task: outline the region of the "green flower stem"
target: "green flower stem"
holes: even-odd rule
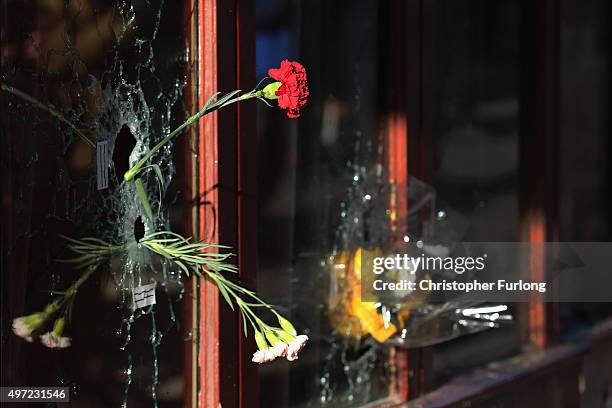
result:
[[[63,306],[64,303],[76,294],[80,286],[87,281],[87,280],[97,269],[98,265],[90,265],[86,270],[80,278],[72,284],[70,288],[66,292],[66,296],[65,294],[64,299],[59,306]]]
[[[234,273],[238,272],[235,266],[225,262],[231,255],[212,252],[208,252],[207,249],[214,248],[225,248],[220,246],[211,244],[204,244],[198,241],[193,243],[188,239],[169,231],[162,231],[143,238],[140,243],[152,251],[174,263],[186,273],[190,272],[201,278],[207,278],[216,285],[220,293],[231,308],[235,310],[234,303],[242,314],[245,337],[247,333],[247,321],[251,325],[254,331],[277,333],[284,332],[284,328],[279,329],[268,325],[256,315],[253,308],[264,308],[274,313],[280,321],[280,314],[274,310],[273,306],[265,302],[257,296],[255,292],[247,289],[231,281],[222,274],[223,271]],[[287,332],[285,337],[294,335]]]
[[[73,283],[67,291],[60,297],[56,298],[46,306],[42,312],[34,314],[41,317],[40,326],[55,315],[60,311],[60,317],[57,319],[64,319],[67,317],[70,319],[75,296],[79,288],[97,269],[97,265],[90,265],[79,279]],[[62,324],[62,331],[63,329],[63,322]]]
[[[230,294],[234,297],[234,300],[241,310],[243,316],[247,318],[254,331],[260,330],[262,332],[270,331],[272,328],[258,317],[251,309],[251,307],[264,307],[272,311],[276,314],[277,313],[272,306],[262,301],[250,291],[226,279],[222,275],[215,273],[216,277],[212,279],[218,286],[223,285],[226,292]],[[236,292],[247,294],[257,299],[259,303],[255,304],[244,302]],[[213,273],[209,273],[210,276]],[[227,282],[230,285],[226,285]]]
[[[69,121],[58,111],[51,107],[44,104],[38,100],[31,96],[17,89],[3,83],[1,83],[1,89],[5,91],[13,94],[41,109],[46,111],[53,116],[70,127],[83,141],[93,148],[97,146],[86,136],[73,124]]]
[[[85,268],[91,266],[97,266],[104,259],[126,249],[123,245],[112,245],[102,240],[91,237],[87,237],[79,240],[59,235],[65,240],[69,242],[68,248],[73,252],[78,255],[76,258],[61,260],[57,260],[60,262],[76,264],[76,268]]]
[[[220,273],[204,270],[208,276],[215,284],[232,310],[234,309],[233,304],[229,296],[233,297],[234,301],[238,306],[243,316],[251,325],[254,331],[257,332],[258,328],[263,331],[264,329],[268,327],[262,320],[258,318],[250,308],[251,304],[244,302],[236,292],[244,293],[244,288],[234,284],[237,289],[233,289],[230,285],[225,284],[231,282],[223,277]],[[246,337],[247,335],[246,324],[244,324],[244,331]],[[260,307],[263,306],[269,307],[269,305],[256,305]]]
[[[221,108],[232,104],[238,102],[254,98],[257,98],[261,96],[261,91],[257,91],[253,90],[238,97],[231,99],[220,104],[211,104],[207,103],[199,112],[189,118],[177,128],[169,134],[150,150],[127,171],[124,175],[125,181],[131,181],[142,169],[142,168],[153,155],[166,144],[182,133],[186,128],[194,123],[200,118]]]
[[[249,296],[259,303],[260,307],[264,307],[269,309],[273,311],[274,313],[278,315],[278,314],[271,305],[268,304],[259,298],[254,292],[240,286],[224,278],[223,278],[228,285],[232,286],[239,291]]]
[[[240,299],[240,298],[236,297],[236,301],[242,312],[243,316],[247,318],[253,329],[253,330],[257,330],[257,328],[255,324],[256,320],[254,322],[253,315],[258,320],[252,311],[246,306],[244,304]],[[261,328],[261,326],[258,321],[257,323]]]

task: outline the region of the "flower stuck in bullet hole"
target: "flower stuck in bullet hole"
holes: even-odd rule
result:
[[[143,214],[155,230],[142,232],[143,223],[138,222],[134,236],[124,242],[117,243],[107,242],[98,237],[86,237],[79,239],[63,237],[68,242],[67,246],[74,256],[68,259],[59,259],[58,262],[73,264],[75,270],[82,270],[81,276],[64,291],[53,291],[54,299],[44,311],[13,319],[13,333],[31,343],[37,337],[47,348],[65,348],[71,346],[71,338],[64,336],[64,326],[70,322],[77,292],[81,286],[98,270],[105,270],[112,260],[127,255],[135,244],[161,257],[165,263],[173,264],[181,274],[207,280],[215,285],[231,309],[240,313],[243,318],[244,337],[248,335],[249,324],[255,333],[259,350],[253,355],[253,361],[259,363],[271,361],[279,357],[285,357],[290,361],[295,360],[308,339],[305,335],[298,336],[293,325],[253,291],[236,283],[225,275],[238,272],[237,267],[227,260],[234,255],[218,249],[227,248],[213,243],[191,240],[169,230],[163,229],[166,223],[157,223],[166,210],[163,205],[166,188],[162,163],[151,163],[152,159],[165,147],[204,116],[234,104],[255,99],[272,106],[269,101],[277,100],[278,106],[286,111],[288,117],[297,118],[307,103],[309,93],[305,68],[300,63],[283,60],[278,68],[268,70],[269,75],[276,80],[262,89],[260,85],[268,78],[263,78],[251,91],[234,90],[223,94],[216,92],[209,97],[201,109],[151,147],[142,146],[139,158],[130,156],[131,166],[123,175],[124,182],[133,184],[131,190]],[[68,126],[92,147],[97,146],[59,112],[17,89],[1,83],[1,89],[48,112]],[[153,180],[157,181],[159,192],[158,202],[152,201],[147,182]],[[258,316],[265,313],[273,313],[278,319],[279,327],[269,325]],[[52,330],[47,327],[56,319]],[[156,213],[152,204],[159,204]]]

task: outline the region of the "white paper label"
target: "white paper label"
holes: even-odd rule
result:
[[[148,306],[156,304],[155,289],[157,283],[148,284],[136,287],[133,291],[133,298],[134,310]]]
[[[108,188],[109,159],[108,145],[108,141],[101,141],[97,143],[97,150],[96,148],[97,156],[96,160],[97,168],[97,190]]]

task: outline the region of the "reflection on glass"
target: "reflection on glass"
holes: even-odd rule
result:
[[[259,227],[260,235],[258,289],[269,300],[284,307],[294,323],[309,330],[311,341],[298,361],[290,365],[272,364],[260,367],[260,406],[356,406],[387,397],[395,388],[395,349],[381,346],[372,336],[377,336],[382,342],[392,332],[380,311],[358,301],[358,280],[352,279],[362,253],[388,241],[390,230],[389,202],[391,189],[388,172],[384,170],[383,146],[377,129],[377,54],[378,2],[311,2],[296,3],[260,0],[256,2],[257,16],[257,67],[266,67],[283,58],[300,61],[309,68],[310,101],[299,124],[286,122],[269,110],[260,108],[258,117],[259,157]]]
[[[440,199],[465,219],[466,227],[459,239],[468,242],[517,241],[519,229],[518,218],[519,192],[518,177],[519,141],[519,90],[520,60],[519,56],[520,2],[512,0],[494,1],[478,0],[465,2],[441,1],[433,9],[432,78],[433,102],[431,106],[433,127],[431,136],[435,159],[432,181]],[[510,326],[462,338],[435,346],[433,353],[434,382],[438,385],[469,368],[517,352],[516,327]]]
[[[445,1],[434,8],[433,61],[433,74],[432,135],[436,158],[433,183],[440,198],[467,218],[469,226],[462,239],[466,241],[516,241],[518,237],[518,147],[519,49],[519,2],[511,0],[491,2],[484,0],[464,2]]]

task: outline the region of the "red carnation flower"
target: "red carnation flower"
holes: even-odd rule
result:
[[[269,69],[268,75],[281,83],[275,93],[278,98],[278,104],[280,108],[287,110],[287,116],[291,118],[296,118],[300,116],[300,110],[306,106],[309,94],[309,90],[307,84],[307,80],[306,71],[300,63],[283,60],[279,69]]]

